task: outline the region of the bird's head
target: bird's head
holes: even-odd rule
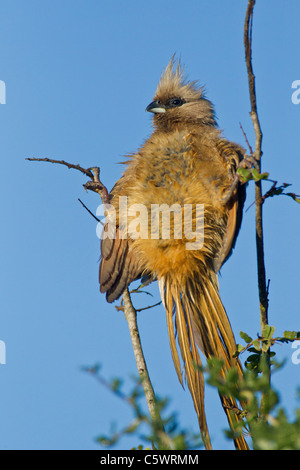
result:
[[[199,87],[196,82],[189,82],[184,79],[184,71],[179,61],[175,67],[174,55],[162,75],[158,84],[153,101],[147,106],[146,111],[152,112],[154,115],[153,119],[154,125],[157,129],[165,130],[174,129],[174,126],[187,124],[217,126],[213,106],[211,102],[205,98],[203,87]]]

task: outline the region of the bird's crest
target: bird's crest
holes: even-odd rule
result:
[[[183,97],[188,100],[198,100],[203,97],[204,93],[203,87],[198,86],[196,81],[190,82],[186,80],[185,75],[184,68],[181,63],[179,59],[177,61],[174,54],[171,59],[163,73],[161,77],[156,90],[155,97],[158,97],[163,100],[165,96],[166,97],[175,96],[179,96]]]

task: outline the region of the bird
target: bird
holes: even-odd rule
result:
[[[153,131],[136,152],[125,156],[125,170],[110,192],[105,224],[101,238],[101,252],[99,274],[100,292],[106,294],[106,300],[111,303],[118,299],[131,282],[140,278],[158,282],[161,298],[166,314],[171,353],[177,375],[182,387],[186,382],[193,400],[204,445],[208,450],[212,448],[208,430],[204,402],[204,382],[201,357],[202,352],[206,359],[216,357],[222,361],[222,378],[233,366],[241,378],[243,373],[239,359],[234,356],[237,348],[231,325],[220,297],[218,274],[225,261],[231,256],[241,225],[243,209],[246,196],[246,185],[237,178],[237,170],[245,156],[245,149],[238,144],[227,140],[218,126],[213,104],[207,99],[204,87],[186,78],[185,69],[180,60],[173,55],[167,66],[162,72],[153,99],[146,109],[153,117]],[[242,419],[234,410],[239,409],[233,397],[219,395],[231,428]],[[234,440],[236,449],[247,450],[249,445],[241,432]]]

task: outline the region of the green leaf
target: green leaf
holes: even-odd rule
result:
[[[123,434],[130,434],[135,432],[137,428],[140,424],[139,420],[136,420],[134,421],[127,426],[123,432],[125,433]]]
[[[252,338],[249,336],[244,332],[240,331],[240,337],[247,343],[248,343],[252,342]]]
[[[260,174],[254,167],[251,171],[252,175],[254,180],[257,181],[264,179],[267,179],[269,177],[269,173],[265,172],[266,173]]]
[[[251,170],[249,170],[245,168],[238,168],[237,170],[237,174],[239,175],[242,180],[242,181],[246,182],[252,179],[252,175],[250,171]]]
[[[240,352],[245,348],[240,344],[235,345],[237,346],[237,349],[233,355],[233,357],[238,357]]]
[[[261,345],[259,340],[257,339],[253,341],[253,345],[256,351],[260,351],[261,349]]]
[[[260,358],[260,354],[254,354],[250,355],[247,359],[248,363],[252,363],[257,364],[259,362]]]
[[[298,196],[294,193],[289,193],[291,192],[285,194],[290,197],[297,202],[300,203],[300,201],[299,196]]]
[[[284,331],[284,338],[288,338],[286,339],[291,340],[300,339],[300,332],[292,331]]]
[[[273,334],[274,334],[275,328],[274,326],[266,325],[265,325],[262,331],[262,335],[263,337],[268,339],[272,338]]]
[[[123,381],[118,378],[113,378],[111,382],[111,387],[113,391],[117,392],[119,391],[121,386],[123,382]]]

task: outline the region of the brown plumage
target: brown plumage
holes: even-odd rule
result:
[[[232,252],[240,226],[245,195],[245,187],[239,184],[233,192],[229,193],[236,169],[244,154],[244,150],[240,146],[224,139],[216,123],[212,103],[205,98],[203,90],[194,82],[186,82],[180,64],[176,68],[173,57],[159,81],[153,102],[146,108],[153,113],[154,132],[137,153],[128,157],[127,167],[122,177],[115,185],[110,195],[112,207],[109,211],[101,245],[100,290],[105,293],[109,303],[115,301],[133,280],[144,275],[157,279],[166,313],[172,356],[179,381],[183,384],[181,365],[176,345],[178,341],[188,386],[192,396],[204,442],[207,449],[211,449],[204,408],[204,383],[202,374],[196,366],[202,366],[198,347],[207,358],[215,356],[224,360],[223,375],[231,367],[235,366],[241,375],[243,371],[238,360],[233,358],[236,347],[234,336],[227,316],[219,295],[217,273]],[[230,424],[241,419],[230,409],[238,406],[231,397],[220,397]],[[183,214],[185,205],[189,205],[192,224],[186,230]],[[244,437],[235,438],[235,444],[238,449],[248,449]],[[204,240],[195,230],[204,223]],[[155,218],[155,212],[150,212],[160,204],[161,217]],[[223,202],[227,194],[231,194],[228,203]],[[204,212],[198,209],[197,205],[204,204]],[[167,227],[162,223],[169,217]]]

